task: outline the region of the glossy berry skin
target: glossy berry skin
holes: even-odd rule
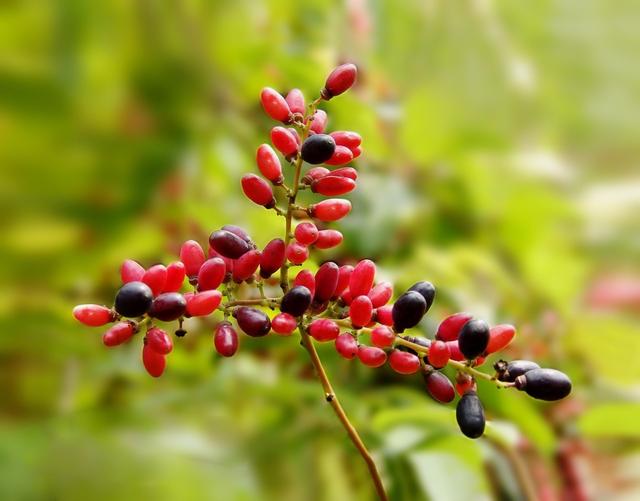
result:
[[[502,324],[491,327],[490,332],[490,337],[489,342],[485,351],[488,354],[495,353],[503,349],[512,341],[516,334],[516,330],[514,326],[509,324]]]
[[[435,297],[436,291],[435,286],[430,282],[426,281],[418,282],[408,289],[410,291],[415,291],[420,293],[424,297],[426,304],[426,311],[428,311],[432,305]]]
[[[328,118],[327,114],[324,110],[318,109],[313,116],[313,119],[311,123],[310,130],[315,133],[319,134],[323,133],[325,129],[328,122]]]
[[[371,300],[373,308],[378,308],[385,305],[391,298],[393,294],[393,285],[389,282],[381,282],[371,289],[367,295]]]
[[[209,259],[202,265],[198,274],[198,291],[204,291],[216,289],[221,285],[225,277],[226,271],[226,265],[224,259],[217,257]]]
[[[425,382],[428,393],[437,401],[443,403],[450,403],[455,397],[455,391],[453,385],[447,376],[437,371],[435,371],[429,368],[425,368],[423,372],[423,378]]]
[[[344,64],[335,68],[328,76],[321,94],[324,100],[328,100],[343,93],[353,86],[357,77],[357,67],[353,64]]]
[[[208,291],[203,291],[196,294],[192,294],[186,297],[187,302],[186,313],[190,316],[205,316],[213,313],[220,304],[222,299],[222,292],[215,290],[206,290]]]
[[[307,246],[313,244],[317,240],[319,231],[315,224],[311,222],[302,222],[296,226],[294,233],[296,240],[300,243]]]
[[[153,294],[149,286],[142,282],[129,282],[121,287],[116,295],[115,302],[115,310],[121,315],[129,318],[142,316],[150,309],[153,299]]]
[[[231,357],[237,352],[238,346],[238,334],[229,322],[223,321],[217,325],[214,331],[214,347],[219,354],[224,357]]]
[[[395,330],[400,333],[406,329],[413,327],[419,323],[423,316],[426,310],[426,302],[423,296],[419,293],[415,291],[407,291],[399,297],[393,305],[392,311],[393,323]]]
[[[314,278],[315,285],[314,300],[317,303],[323,303],[329,300],[333,295],[337,287],[339,275],[339,268],[337,264],[333,262],[325,262],[317,271]]]
[[[267,208],[271,208],[275,206],[275,200],[272,187],[262,178],[254,174],[247,174],[242,177],[241,182],[242,189],[244,193],[250,200],[256,204]]]
[[[149,316],[156,318],[162,321],[172,321],[177,319],[184,315],[187,303],[186,300],[182,294],[175,292],[161,293],[153,300],[152,305],[148,312]]]
[[[514,382],[516,378],[531,370],[541,368],[538,364],[532,361],[526,360],[514,360],[507,364],[504,362],[498,362],[495,367],[498,372],[498,380],[509,382]],[[507,367],[500,367],[500,365],[504,365]]]
[[[113,311],[105,306],[90,304],[76,305],[72,311],[74,318],[85,325],[93,327],[103,326],[104,325],[115,320],[115,315]],[[138,282],[130,282],[133,283],[140,283]]]
[[[355,298],[352,302],[349,309],[349,315],[352,325],[356,328],[364,327],[370,323],[372,315],[373,309],[371,301],[366,295],[362,295]]]
[[[291,111],[287,102],[284,97],[280,95],[277,91],[269,87],[265,87],[261,92],[260,100],[264,110],[272,119],[287,123],[291,118]]]
[[[316,134],[307,138],[302,145],[301,150],[302,159],[309,164],[315,165],[323,163],[331,158],[335,150],[335,142],[332,137],[326,134]]]
[[[331,175],[334,176],[343,177],[351,179],[354,181],[356,181],[358,177],[358,173],[354,168],[350,167],[341,167],[343,168],[336,169],[331,172]]]
[[[120,322],[115,324],[105,332],[102,339],[105,346],[110,347],[119,345],[129,340],[137,331],[137,327],[134,323],[126,321],[127,322]]]
[[[390,347],[393,343],[395,339],[395,335],[391,329],[386,326],[382,325],[378,325],[372,329],[370,337],[372,344],[378,347],[383,348]]]
[[[340,146],[344,146],[352,150],[360,146],[362,141],[361,137],[358,133],[351,131],[335,131],[330,134],[334,139],[335,143]]]
[[[152,327],[147,332],[145,338],[145,345],[157,353],[164,355],[169,354],[173,349],[173,344],[169,335],[163,330],[156,327]]]
[[[309,251],[308,247],[298,242],[291,242],[286,248],[285,253],[287,260],[294,264],[299,265],[303,264],[307,260],[309,256]]]
[[[279,238],[275,238],[268,243],[263,250],[260,257],[260,274],[262,278],[268,278],[281,268],[285,260],[285,244],[283,240]]]
[[[550,401],[555,401],[564,398],[570,394],[572,387],[571,381],[567,375],[555,369],[541,368],[537,368],[526,372],[515,379],[516,388],[527,393],[531,397],[541,400]]]
[[[368,294],[372,287],[375,278],[376,268],[375,263],[367,258],[359,262],[355,267],[350,277],[349,284],[349,289],[353,297],[355,297]]]
[[[250,307],[242,306],[235,309],[233,315],[236,318],[238,325],[243,332],[252,337],[261,337],[267,335],[271,329],[271,323],[269,317],[263,311]]]
[[[350,265],[344,265],[339,267],[339,271],[337,284],[332,298],[336,298],[340,296],[345,290],[349,285],[350,278],[353,271],[354,267]]]
[[[175,261],[167,266],[167,272],[165,284],[162,291],[165,292],[176,292],[180,290],[183,284],[186,273],[186,268],[184,264],[180,261]]]
[[[163,373],[166,367],[166,357],[150,348],[147,344],[144,344],[142,352],[142,358],[143,364],[148,374],[155,378],[160,377]]]
[[[306,172],[302,179],[302,183],[309,185],[314,181],[323,177],[330,174],[332,172],[324,167],[318,166],[310,169]]]
[[[331,229],[326,230],[321,230],[318,232],[318,236],[314,244],[317,249],[329,249],[341,244],[343,240],[343,236],[341,232]]]
[[[350,360],[356,357],[358,352],[358,345],[356,339],[349,333],[341,333],[335,340],[335,348],[339,355],[346,359]]]
[[[281,185],[284,180],[280,161],[277,155],[271,146],[267,144],[261,144],[257,150],[256,157],[256,162],[261,174],[275,185]]]
[[[205,255],[203,250],[199,243],[193,240],[188,240],[181,246],[180,253],[180,260],[185,266],[186,275],[189,277],[193,277],[197,276],[200,268],[205,260]]]
[[[349,179],[351,178],[329,175],[312,182],[311,187],[312,192],[327,196],[337,196],[346,194],[354,190],[356,186],[355,180]]]
[[[272,330],[278,334],[286,336],[291,335],[297,326],[297,319],[293,316],[288,313],[280,313],[271,320],[271,326]]]
[[[332,341],[336,339],[340,333],[339,326],[332,320],[320,318],[313,321],[309,327],[309,334],[315,339],[320,342]]]
[[[166,266],[159,264],[153,266],[146,270],[143,276],[141,281],[147,284],[151,289],[154,296],[155,296],[161,293],[166,283],[167,271]]]
[[[462,396],[456,407],[456,418],[461,431],[466,436],[473,439],[479,438],[484,433],[485,425],[485,418],[483,406],[476,392],[474,391],[469,391]]]
[[[302,269],[296,276],[293,283],[294,286],[305,286],[310,291],[312,298],[315,294],[316,284],[315,277],[311,271],[306,269]]]
[[[294,286],[286,293],[285,293],[281,301],[280,310],[285,313],[288,313],[295,317],[301,316],[309,307],[311,305],[312,297],[311,293],[307,287],[301,286]]]
[[[141,281],[145,271],[144,267],[137,262],[130,259],[126,259],[122,264],[120,269],[121,279],[123,284],[134,281]]]
[[[449,361],[451,357],[451,352],[449,347],[446,342],[439,340],[435,340],[431,345],[429,349],[428,358],[429,362],[434,368],[438,369],[446,366]]]
[[[455,388],[457,393],[461,396],[472,390],[475,392],[476,384],[473,378],[466,374],[458,373],[456,377]]]
[[[394,371],[406,375],[416,373],[420,368],[420,359],[415,355],[408,352],[397,350],[393,350],[389,356],[389,364]]]
[[[460,312],[461,313],[456,313],[445,318],[440,324],[436,333],[436,338],[445,341],[452,341],[457,340],[460,332],[464,324],[471,320],[473,317],[470,313]]]
[[[481,320],[474,319],[466,323],[461,330],[458,339],[458,344],[461,352],[467,360],[472,360],[481,355],[485,350],[488,344],[490,335],[487,323]]]
[[[362,151],[361,147],[356,147],[352,149],[351,149],[353,156],[353,160],[354,160],[360,156],[362,152]]]
[[[374,316],[376,321],[386,326],[393,326],[393,317],[392,315],[393,305],[386,305],[376,309]]]
[[[381,366],[385,363],[387,359],[387,355],[381,348],[375,347],[360,345],[358,349],[358,357],[361,362],[365,365],[369,367],[376,368]]]
[[[212,249],[219,253],[222,256],[232,259],[237,259],[247,252],[252,248],[250,244],[237,235],[227,230],[219,230],[212,233],[209,238],[209,243]]]
[[[299,146],[294,132],[284,127],[278,126],[272,129],[270,134],[272,145],[287,158],[294,157],[298,152]]]
[[[445,342],[449,348],[450,352],[450,359],[457,361],[464,361],[465,357],[460,350],[458,341],[456,340],[454,341],[447,341]]]
[[[306,109],[305,104],[305,100],[304,95],[300,89],[294,88],[289,92],[285,98],[291,112],[300,114],[304,116]]]
[[[261,258],[261,253],[257,250],[251,250],[239,258],[235,263],[232,275],[234,282],[240,283],[251,278],[259,266]]]
[[[310,206],[308,210],[309,215],[325,222],[331,222],[339,220],[348,214],[351,210],[351,201],[340,199],[328,199]]]
[[[334,152],[330,159],[325,162],[327,165],[336,166],[345,165],[353,159],[353,154],[350,149],[344,146],[339,146],[337,144]]]
[[[251,247],[255,247],[250,236],[246,230],[239,226],[230,224],[226,224],[220,229],[233,233],[249,244]]]

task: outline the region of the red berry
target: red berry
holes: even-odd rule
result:
[[[356,339],[349,333],[341,333],[335,340],[335,346],[336,350],[343,358],[351,360],[351,359],[355,358],[358,352],[358,345]]]
[[[450,358],[453,360],[457,361],[461,361],[465,360],[465,358],[461,351],[460,352],[458,341],[456,340],[454,341],[447,341],[445,342],[449,348],[450,352]]]
[[[446,342],[439,340],[435,340],[431,345],[429,349],[428,358],[430,365],[437,369],[444,367],[448,363],[451,356],[451,352],[449,346]]]
[[[333,262],[326,262],[319,268],[315,275],[315,280],[316,288],[314,296],[314,301],[319,304],[321,304],[329,300],[334,294],[338,282],[339,272],[339,266]]]
[[[298,113],[304,115],[306,110],[305,107],[305,99],[301,89],[293,88],[287,95],[285,99],[292,113]]]
[[[347,91],[355,83],[357,75],[357,67],[353,64],[344,64],[335,68],[328,76],[321,94],[324,99],[328,100]]]
[[[314,246],[318,249],[327,249],[335,247],[343,242],[343,237],[342,233],[336,230],[328,229],[330,230],[323,230],[319,231],[317,240],[315,241]]]
[[[236,234],[227,230],[219,230],[212,233],[209,238],[209,243],[212,249],[224,257],[232,259],[237,259],[245,253],[252,249],[252,246],[242,238]]]
[[[455,397],[455,393],[453,385],[446,375],[442,374],[441,372],[435,371],[429,368],[425,368],[423,375],[424,381],[425,381],[428,393],[437,401],[444,403],[450,403]]]
[[[330,134],[334,139],[335,143],[340,146],[344,146],[352,150],[360,146],[362,140],[360,135],[358,133],[351,131],[335,131]]]
[[[154,296],[155,296],[161,293],[165,285],[167,276],[167,268],[163,265],[159,264],[151,267],[146,271],[142,278],[142,282],[148,285],[152,292]]]
[[[315,278],[312,272],[306,269],[302,269],[295,277],[293,285],[296,286],[303,286],[307,288],[311,294],[312,297],[315,294],[316,284]]]
[[[351,167],[342,167],[331,172],[331,176],[345,177],[353,180],[356,181],[358,177],[358,173],[357,173],[356,169],[355,169]]]
[[[216,289],[221,285],[225,277],[226,271],[226,265],[223,259],[216,257],[209,259],[202,265],[198,274],[198,291],[204,291]]]
[[[436,338],[445,341],[450,341],[457,340],[460,332],[464,324],[471,320],[473,317],[470,313],[460,312],[461,313],[456,313],[445,318],[440,324],[436,333]]]
[[[318,236],[318,230],[315,224],[311,222],[302,222],[296,226],[295,232],[294,232],[296,240],[300,243],[304,245],[311,245],[317,240]]]
[[[318,109],[313,116],[313,119],[311,123],[310,130],[317,134],[323,133],[326,127],[328,120],[328,116],[324,110]]]
[[[131,322],[120,322],[115,324],[105,332],[102,339],[105,346],[112,347],[123,343],[130,339],[137,330],[137,326]]]
[[[222,292],[215,290],[207,290],[195,294],[185,295],[187,302],[186,311],[189,316],[205,316],[211,314],[220,305],[222,297]]]
[[[512,340],[515,337],[516,331],[514,326],[509,324],[502,324],[494,326],[490,330],[490,339],[485,352],[489,354],[495,353],[505,348]]]
[[[331,172],[330,170],[324,167],[318,166],[320,167],[314,167],[308,170],[306,174],[302,177],[302,183],[309,185],[315,180],[319,179],[325,176],[330,174]]]
[[[214,333],[214,347],[219,354],[225,357],[231,357],[237,352],[238,346],[238,334],[229,322],[223,321],[216,326]]]
[[[389,282],[384,281],[379,283],[369,291],[368,296],[371,300],[373,308],[378,308],[388,303],[391,298],[393,294],[393,285]]]
[[[186,268],[184,264],[180,261],[175,261],[167,266],[167,274],[163,292],[176,292],[180,290],[183,284],[186,273]]]
[[[358,357],[363,364],[370,367],[374,368],[382,366],[386,362],[387,358],[386,352],[380,348],[376,347],[372,347],[360,345],[358,349]]]
[[[141,281],[142,278],[146,270],[137,262],[130,259],[126,259],[122,264],[120,269],[121,279],[123,284],[134,281]]]
[[[357,184],[351,178],[329,175],[321,178],[311,183],[311,188],[312,192],[327,196],[336,196],[348,193],[354,190]]]
[[[271,329],[271,323],[269,317],[263,311],[250,307],[242,306],[236,308],[233,313],[241,330],[251,337],[261,337],[267,335]]]
[[[161,293],[154,299],[151,307],[148,313],[150,316],[166,322],[175,320],[181,317],[185,313],[186,307],[186,300],[182,294],[175,292]]]
[[[359,262],[354,269],[349,282],[349,288],[353,297],[355,297],[368,294],[372,287],[375,278],[376,268],[375,263],[368,259],[366,259]]]
[[[289,335],[296,329],[297,325],[297,321],[295,317],[288,313],[280,313],[271,320],[271,327],[273,331],[281,335]]]
[[[105,306],[90,304],[84,304],[75,306],[72,313],[77,320],[85,325],[95,327],[104,325],[115,320],[115,312]]]
[[[236,283],[240,283],[251,278],[259,266],[261,258],[261,253],[257,250],[251,250],[236,260],[233,271],[233,279]]]
[[[297,138],[293,131],[284,127],[277,126],[271,129],[271,141],[275,148],[283,154],[287,158],[295,156],[298,152],[299,146]]]
[[[148,373],[153,377],[160,377],[163,373],[165,369],[166,365],[166,356],[155,351],[146,344],[144,344],[142,352],[142,358],[143,364]]]
[[[392,315],[393,305],[386,305],[376,309],[375,315],[376,321],[386,326],[393,326],[393,317]]]
[[[420,359],[415,355],[408,352],[397,350],[393,350],[389,356],[389,364],[393,370],[401,374],[412,374],[416,372],[420,369]]]
[[[324,163],[328,165],[335,166],[343,165],[349,162],[353,159],[353,154],[350,149],[344,146],[339,146],[337,145],[331,158]]]
[[[340,332],[339,326],[333,321],[328,319],[324,319],[317,319],[312,322],[309,327],[309,334],[315,339],[320,342],[330,341],[336,339]]]
[[[260,261],[260,275],[264,278],[268,278],[279,269],[284,264],[285,258],[285,244],[283,240],[278,238],[272,240],[266,245],[261,254]]]
[[[352,324],[356,329],[367,325],[370,323],[373,310],[371,300],[365,295],[361,295],[352,300],[349,310],[349,314]]]
[[[354,267],[350,265],[342,265],[339,270],[338,281],[333,296],[335,298],[339,296],[346,290],[349,285],[351,275],[354,269]]]
[[[284,180],[281,164],[279,159],[272,147],[267,144],[262,144],[258,149],[256,155],[256,161],[259,169],[263,176],[276,185],[281,185]]]
[[[353,297],[350,290],[347,288],[341,295],[340,297],[342,302],[346,305],[350,305],[353,299]]]
[[[289,261],[294,264],[299,265],[303,263],[308,259],[309,255],[309,251],[307,247],[297,242],[292,242],[287,246],[286,251],[286,256]]]
[[[275,200],[271,186],[262,178],[254,174],[247,174],[242,177],[241,182],[243,192],[250,200],[256,204],[267,208],[271,208],[275,206]]]
[[[353,160],[354,160],[360,156],[362,152],[361,147],[356,147],[351,150],[353,155]]]
[[[185,266],[185,270],[188,277],[193,277],[197,276],[200,268],[205,260],[205,255],[203,250],[199,243],[193,240],[187,240],[182,246],[180,252],[180,260]]]
[[[456,376],[455,388],[458,394],[461,396],[468,392],[473,390],[476,386],[475,382],[472,377],[466,374],[458,374],[457,378]]]
[[[173,348],[173,344],[169,335],[163,330],[156,327],[152,327],[147,332],[145,339],[145,345],[157,353],[164,355],[169,354]]]
[[[271,88],[265,87],[261,93],[261,103],[266,113],[275,120],[283,122],[288,122],[291,117],[291,111],[284,97],[279,94],[278,92]]]
[[[382,348],[390,347],[393,343],[395,339],[395,335],[392,330],[387,327],[388,326],[380,325],[372,329],[371,334],[371,342],[376,346]]]

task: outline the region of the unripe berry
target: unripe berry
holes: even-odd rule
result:
[[[146,270],[137,262],[130,259],[126,259],[122,264],[120,269],[121,279],[123,284],[134,281],[141,281],[142,278]]]
[[[466,374],[462,373],[458,373],[456,377],[455,388],[457,393],[461,396],[465,394],[470,391],[475,390],[476,386],[474,379],[470,376]]]
[[[328,100],[347,91],[355,83],[357,75],[357,67],[353,64],[344,64],[335,68],[328,76],[321,94],[324,100]]]
[[[153,299],[153,294],[149,286],[142,282],[130,282],[122,286],[116,295],[115,302],[115,310],[121,315],[125,317],[138,317],[143,315],[150,309]]]
[[[318,237],[314,244],[317,249],[327,249],[335,247],[343,242],[343,237],[342,233],[336,230],[331,229],[327,230],[320,230],[318,233]]]
[[[147,331],[144,342],[144,344],[157,353],[164,355],[169,354],[173,349],[173,344],[169,335],[163,330],[156,327],[152,327]]]
[[[335,143],[340,146],[344,146],[352,150],[360,146],[362,140],[360,135],[358,133],[351,131],[335,131],[330,134],[334,139]]]
[[[433,284],[427,281],[416,282],[411,288],[407,290],[419,292],[424,298],[426,303],[426,311],[428,311],[433,303],[436,294],[436,290]]]
[[[353,299],[351,292],[348,288],[341,294],[340,298],[341,302],[345,305],[350,305]]]
[[[333,176],[343,177],[351,179],[355,181],[357,180],[358,176],[356,169],[349,167],[342,167],[331,172],[330,174]]]
[[[349,309],[349,314],[352,324],[355,328],[359,328],[368,325],[371,320],[373,310],[371,300],[364,294],[353,299]]]
[[[134,323],[126,321],[127,322],[120,322],[115,324],[105,332],[102,339],[105,346],[111,347],[119,345],[129,340],[137,331],[137,327]]]
[[[353,154],[350,149],[344,146],[340,146],[336,145],[335,150],[332,156],[325,162],[327,165],[336,166],[345,165],[353,159]]]
[[[115,315],[113,311],[105,306],[90,304],[76,305],[72,311],[74,318],[85,325],[95,327],[102,326],[115,320]],[[138,282],[130,282],[133,283],[140,283]]]
[[[369,291],[368,296],[371,300],[373,308],[378,308],[385,305],[391,298],[393,294],[393,287],[391,283],[384,281],[379,283]]]
[[[141,281],[148,285],[151,289],[154,296],[155,296],[161,293],[165,285],[167,276],[167,268],[163,265],[159,264],[153,266],[146,270],[143,276]]]
[[[145,344],[142,351],[142,358],[143,364],[148,374],[155,378],[160,377],[163,373],[166,367],[166,356],[155,351]]]
[[[187,302],[186,313],[190,316],[205,316],[211,314],[220,305],[222,297],[222,292],[215,290],[206,290],[208,291],[203,291],[196,294],[192,294],[186,297]]]
[[[275,120],[287,123],[291,117],[291,111],[284,97],[279,94],[278,92],[271,88],[265,87],[261,93],[261,103],[266,113]]]
[[[443,341],[439,340],[435,340],[431,345],[429,349],[428,358],[430,365],[437,369],[441,368],[447,365],[449,361],[451,356],[451,352],[449,346]]]
[[[354,267],[350,265],[345,265],[341,266],[340,265],[337,284],[332,298],[336,298],[340,296],[345,290],[349,285],[350,278],[353,271]]]
[[[186,268],[184,264],[180,261],[176,261],[171,263],[167,266],[167,272],[165,284],[162,292],[176,292],[180,290],[183,284],[186,273]]]
[[[225,277],[226,271],[226,265],[224,259],[217,257],[206,260],[203,265],[202,265],[198,274],[198,291],[204,291],[216,289],[221,285]]]
[[[260,274],[262,278],[268,278],[279,269],[284,264],[285,258],[285,244],[283,240],[279,238],[277,238],[270,241],[263,250],[260,257]]]
[[[369,367],[375,368],[382,366],[386,362],[387,356],[385,352],[381,349],[377,347],[372,347],[360,345],[358,349],[358,357],[363,364]]]
[[[486,322],[479,320],[470,320],[461,329],[458,339],[458,343],[460,350],[467,360],[473,360],[484,352],[489,342],[489,327]]]
[[[175,292],[161,293],[153,300],[152,305],[148,312],[149,316],[156,318],[162,321],[172,321],[177,319],[184,315],[186,308],[186,301],[182,294]]]
[[[373,328],[371,332],[371,342],[376,346],[382,348],[390,347],[393,343],[395,339],[395,335],[392,330],[387,327],[388,326],[380,325]]]
[[[257,250],[251,250],[236,260],[235,265],[234,263],[233,278],[234,282],[240,283],[251,278],[259,266],[261,258],[261,253]]]
[[[242,189],[244,193],[250,200],[256,204],[267,208],[271,208],[275,206],[275,200],[272,187],[262,178],[254,174],[249,173],[243,176],[241,180]]]
[[[331,171],[324,167],[319,166],[309,169],[305,174],[302,179],[302,183],[309,185],[315,180],[319,179],[331,173]]]
[[[406,329],[413,327],[419,323],[423,316],[426,310],[426,302],[423,296],[419,293],[415,291],[407,291],[399,297],[393,306],[392,311],[393,322],[396,332],[401,333]]]
[[[229,322],[223,321],[216,326],[214,333],[214,346],[216,350],[221,356],[230,357],[236,353],[238,348],[238,334]]]
[[[224,261],[225,267],[225,274],[223,280],[225,283],[231,280],[232,273],[234,268],[235,260],[222,255],[210,246],[209,245],[208,251],[208,255],[209,259],[218,258]],[[196,285],[198,281],[196,276],[196,280],[192,279],[191,278],[190,283]]]
[[[514,326],[509,324],[500,324],[490,328],[490,337],[489,342],[485,351],[489,354],[495,353],[505,348],[513,339],[515,337],[516,331]]]
[[[303,94],[300,89],[295,88],[290,90],[285,99],[292,113],[298,113],[304,115],[306,111],[305,104],[305,99]]]
[[[436,333],[436,338],[445,341],[452,341],[457,340],[460,332],[464,324],[471,320],[473,317],[470,313],[460,312],[461,313],[456,313],[445,318],[440,324]]]
[[[364,259],[357,264],[351,274],[349,282],[349,289],[353,297],[355,297],[368,294],[372,287],[375,278],[376,266],[374,262],[368,259]]]
[[[456,418],[461,431],[466,436],[473,439],[478,438],[484,433],[485,425],[485,418],[483,406],[476,392],[474,391],[469,391],[462,396],[456,407]]]
[[[297,241],[302,244],[307,246],[313,244],[317,240],[319,231],[315,224],[311,222],[302,222],[296,226],[294,234]]]
[[[530,396],[537,399],[548,401],[553,401],[562,399],[570,394],[572,387],[571,381],[567,375],[555,369],[537,368],[526,372],[515,379],[515,384],[518,389],[525,392]]]
[[[498,380],[509,382],[514,382],[517,377],[522,375],[531,370],[541,368],[538,364],[532,361],[526,360],[515,360],[508,363],[501,361],[497,362],[494,366],[498,373]]]
[[[353,155],[353,160],[354,160],[360,156],[362,152],[361,147],[356,147],[351,150]]]
[[[311,183],[311,189],[314,193],[318,193],[325,196],[337,196],[346,194],[354,190],[356,186],[355,181],[350,178],[330,175],[327,175]]]
[[[282,298],[280,306],[280,310],[285,313],[288,313],[295,317],[298,317],[304,314],[311,304],[312,296],[308,288],[301,286],[295,286],[290,289]]]
[[[317,303],[323,303],[329,300],[334,294],[338,282],[339,272],[339,268],[337,264],[333,262],[326,262],[319,268],[315,275],[315,279],[316,289],[314,295],[314,301]]]
[[[315,294],[316,286],[316,282],[314,274],[309,270],[303,268],[296,276],[293,283],[294,286],[304,286],[310,291],[312,298]]]
[[[232,259],[237,259],[251,249],[251,245],[237,235],[227,230],[219,230],[212,233],[209,238],[209,243],[213,250],[214,250],[223,256]]]
[[[423,378],[425,382],[428,393],[437,401],[443,403],[450,403],[455,397],[455,391],[453,385],[447,376],[439,372],[427,367],[423,371]]]
[[[358,345],[356,340],[350,333],[346,333],[346,332],[339,335],[335,340],[335,347],[337,352],[344,358],[350,360],[356,357],[358,350]]]
[[[272,128],[270,136],[272,144],[279,151],[287,158],[293,157],[298,153],[299,145],[294,131],[280,126]]]
[[[307,247],[303,245],[298,242],[291,242],[286,248],[285,254],[287,259],[292,263],[297,265],[301,265],[308,259],[309,255],[309,251]]]
[[[296,328],[297,326],[297,321],[295,317],[288,313],[280,313],[271,320],[271,327],[273,331],[281,335],[289,336]]]
[[[450,359],[457,361],[464,361],[465,357],[460,350],[458,340],[448,341],[445,342],[449,348],[450,352]]]
[[[393,309],[393,305],[385,305],[385,306],[377,308],[375,312],[375,317],[376,321],[386,326],[393,326],[393,318],[392,313]]]
[[[267,335],[271,329],[271,323],[269,317],[263,311],[250,307],[242,306],[236,308],[233,313],[241,330],[251,337],[261,337]]]
[[[317,134],[323,133],[325,129],[328,122],[328,116],[324,110],[318,109],[313,116],[313,119],[311,123],[310,130]]]
[[[199,243],[193,240],[187,240],[182,246],[180,250],[180,260],[185,266],[185,270],[188,277],[193,277],[197,276],[200,268],[205,260],[205,255],[203,250]]]
[[[324,134],[315,134],[307,138],[302,145],[301,150],[302,159],[306,162],[313,165],[323,163],[331,158],[335,150],[336,144],[331,136]]]
[[[267,144],[263,144],[259,146],[256,155],[256,161],[259,169],[263,176],[276,185],[281,185],[284,180],[281,164],[279,159],[272,147]]]
[[[339,326],[334,321],[327,319],[319,318],[310,323],[309,330],[309,334],[315,339],[320,342],[330,341],[336,339],[340,332]]]
[[[411,353],[398,350],[393,350],[389,356],[389,364],[393,370],[401,374],[412,374],[416,372],[420,369],[420,359],[415,355]]]
[[[309,215],[325,222],[329,222],[336,221],[347,215],[351,210],[351,201],[340,199],[328,199],[310,206],[308,210]]]

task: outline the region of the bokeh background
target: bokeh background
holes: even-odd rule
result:
[[[111,303],[121,261],[132,256],[147,265],[169,261],[185,238],[205,240],[209,232],[228,222],[246,226],[260,245],[281,232],[281,220],[246,201],[239,191],[239,176],[254,169],[254,152],[273,124],[261,113],[257,95],[266,84],[285,92],[294,85],[315,96],[331,67],[348,60],[360,66],[359,83],[353,91],[326,104],[331,128],[360,131],[366,152],[355,164],[361,174],[352,215],[338,226],[347,236],[339,250],[316,257],[344,262],[365,256],[377,260],[381,277],[395,281],[397,292],[423,278],[438,284],[438,300],[419,328],[430,337],[441,318],[454,311],[469,310],[494,323],[513,322],[520,333],[507,355],[512,358],[530,357],[569,372],[576,386],[570,399],[546,405],[481,384],[479,389],[492,422],[487,438],[472,442],[458,433],[452,406],[439,406],[428,398],[419,377],[400,377],[339,359],[331,346],[321,346],[321,355],[349,414],[376,456],[393,500],[523,499],[516,470],[534,482],[540,499],[640,499],[640,325],[640,176],[638,172],[640,13],[633,0],[573,0],[524,2],[424,0],[285,0],[68,1],[8,0],[0,5],[0,277],[0,499],[119,500],[369,500],[373,493],[364,467],[328,406],[295,338],[242,339],[241,353],[228,361],[213,355],[210,322],[195,324],[170,357],[168,373],[158,381],[148,377],[140,365],[138,342],[108,351],[101,345],[100,332],[73,323],[71,307],[82,302]]]

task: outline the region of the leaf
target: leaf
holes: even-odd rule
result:
[[[606,438],[610,437],[619,438],[640,438],[640,428],[638,424],[640,421],[640,404],[634,403],[612,403],[597,406],[585,412],[578,421],[577,426],[584,435],[596,438]]]

